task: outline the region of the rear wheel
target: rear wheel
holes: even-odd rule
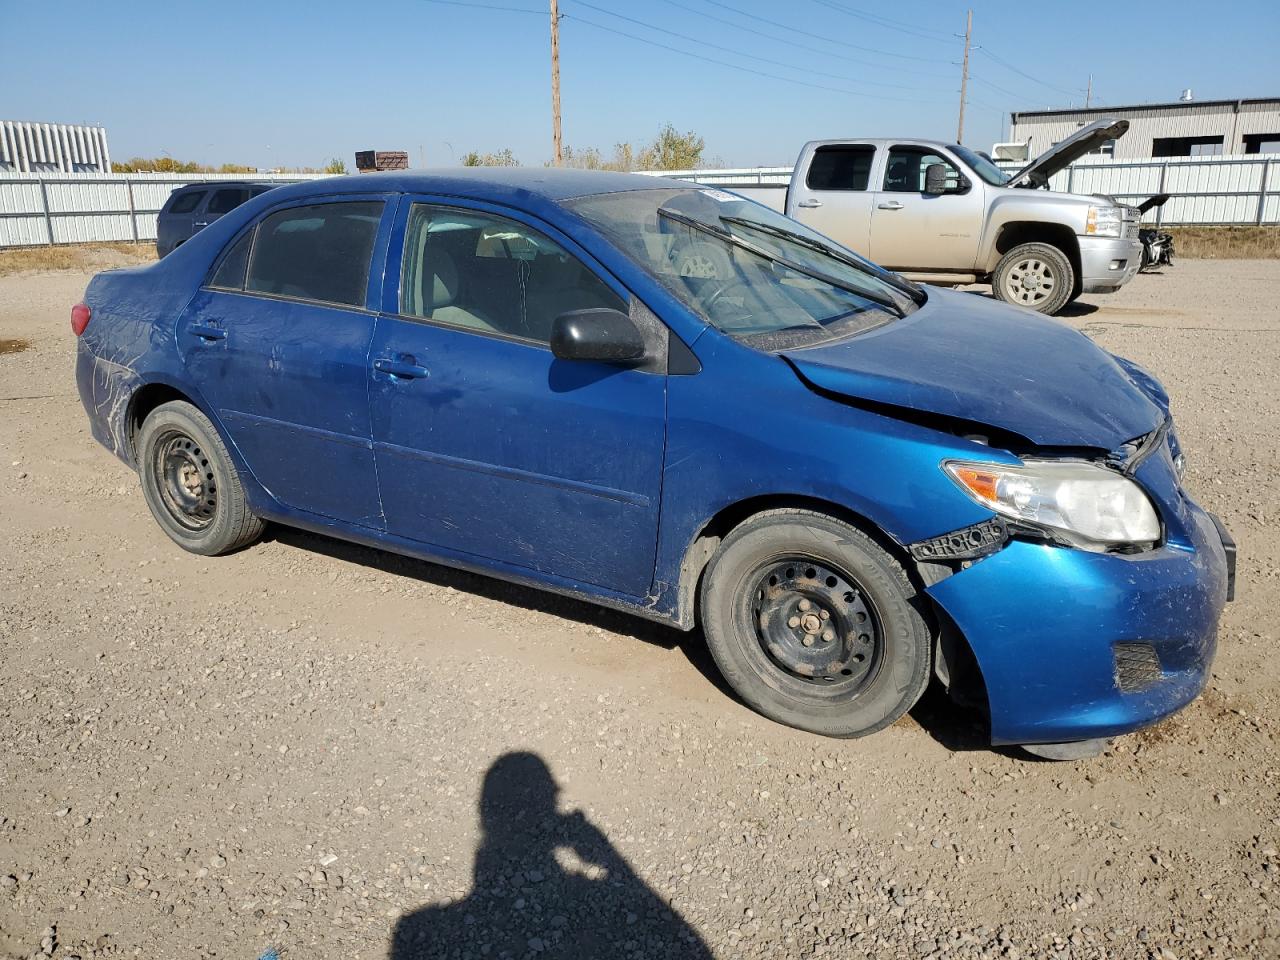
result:
[[[1068,303],[1076,286],[1076,275],[1069,258],[1057,247],[1041,243],[1027,243],[1015,247],[1004,255],[998,264],[992,278],[992,293],[999,299],[1050,315],[1055,314]]]
[[[900,564],[867,535],[833,518],[805,510],[779,510],[760,514],[731,532],[711,561],[702,598],[702,615],[709,648],[725,679],[752,708],[781,723],[828,736],[854,737],[872,733],[894,722],[916,703],[928,683],[930,660],[929,630],[915,607],[915,591]]]
[[[265,523],[250,511],[234,463],[209,418],[189,403],[174,401],[160,405],[148,415],[139,433],[138,456],[144,498],[161,528],[184,549],[201,555],[216,555],[236,550],[260,538]]]

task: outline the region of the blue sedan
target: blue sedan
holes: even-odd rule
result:
[[[797,223],[736,195],[675,180],[581,171],[500,169],[381,174],[320,180],[272,190],[229,212],[157,264],[99,274],[73,312],[79,389],[95,437],[138,473],[153,517],[181,548],[212,556],[252,544],[270,520],[540,587],[703,632],[718,667],[744,701],[773,720],[830,736],[860,736],[890,725],[915,703],[932,677],[987,707],[992,741],[1067,757],[1185,706],[1203,689],[1234,572],[1234,546],[1222,526],[1187,496],[1167,394],[1149,374],[1054,320],[974,296],[912,285]]]

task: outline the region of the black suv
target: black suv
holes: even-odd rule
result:
[[[250,198],[273,188],[273,184],[250,182],[220,181],[192,184],[175,189],[165,203],[158,216],[156,245],[158,256],[163,257],[210,223],[239,206]]]

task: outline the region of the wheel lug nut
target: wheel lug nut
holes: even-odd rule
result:
[[[826,642],[830,642],[834,639],[835,635],[832,630],[829,629],[824,631],[822,635],[822,639]]]
[[[825,609],[821,609],[819,613],[821,619],[826,620],[830,619],[830,612]]]
[[[787,623],[790,628],[795,628],[799,626],[800,622],[800,618],[794,615],[788,619]]]
[[[807,611],[811,609],[811,602],[807,599],[801,599],[798,604],[798,608],[802,611]]]
[[[815,642],[815,637],[812,635],[807,635],[802,639],[802,644],[806,647],[811,647]]]

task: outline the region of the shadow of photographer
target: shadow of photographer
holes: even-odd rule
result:
[[[486,773],[479,803],[483,835],[475,860],[472,890],[464,900],[423,908],[401,917],[393,933],[390,960],[444,960],[451,957],[592,958],[636,957],[710,959],[713,955],[696,931],[632,870],[603,833],[578,810],[562,814],[557,805],[559,787],[544,761],[533,753],[517,752],[497,758]]]

